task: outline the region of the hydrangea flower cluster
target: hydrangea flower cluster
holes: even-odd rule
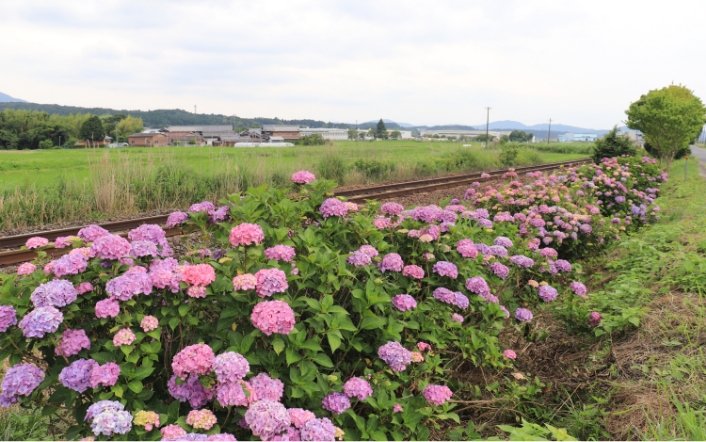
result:
[[[168,217],[166,224],[165,224],[167,228],[174,228],[181,225],[189,219],[189,215],[187,213],[178,211],[170,214]]]
[[[53,270],[54,275],[60,278],[69,275],[75,275],[84,272],[87,268],[88,262],[88,258],[81,254],[73,254],[69,253],[54,261]]]
[[[395,253],[391,253],[384,256],[382,260],[378,266],[381,272],[384,273],[387,271],[397,272],[401,272],[403,270],[404,264],[399,254]]]
[[[279,260],[291,263],[296,255],[295,249],[293,247],[286,245],[276,245],[276,246],[269,248],[264,251],[265,256],[269,259],[274,260]]]
[[[62,333],[61,342],[55,349],[55,354],[67,357],[76,355],[83,349],[90,350],[90,340],[83,329],[75,330],[67,329]]]
[[[529,322],[532,320],[533,316],[531,311],[525,308],[517,308],[515,312],[514,317],[518,320],[522,322]]]
[[[281,403],[267,400],[261,400],[252,404],[245,413],[245,421],[253,434],[265,440],[283,431],[292,424],[286,408]]]
[[[322,204],[319,210],[322,215],[324,219],[334,216],[339,217],[345,217],[348,213],[348,209],[346,205],[341,201],[336,198],[327,198]]]
[[[296,323],[293,310],[285,301],[274,300],[276,301],[266,301],[256,304],[251,315],[251,320],[254,326],[269,336],[273,333],[289,334],[294,327]]]
[[[101,386],[108,387],[115,385],[121,372],[119,365],[113,362],[108,362],[102,365],[96,365],[92,367],[89,376],[89,385],[93,388],[97,388]]]
[[[26,363],[21,363],[11,367],[7,370],[0,386],[2,393],[0,393],[0,406],[7,407],[18,401],[17,396],[28,396],[41,384],[45,377],[44,371],[32,364]]]
[[[142,328],[144,332],[150,332],[148,331],[156,330],[159,326],[159,321],[156,317],[149,315],[143,317],[140,323],[140,327]]]
[[[77,298],[77,293],[76,289],[71,282],[67,280],[55,279],[39,286],[31,294],[30,299],[35,307],[62,307],[73,303]]]
[[[200,410],[191,410],[188,414],[186,419],[186,423],[194,428],[198,429],[202,429],[207,431],[211,429],[217,422],[217,418],[210,410],[206,409]]]
[[[417,307],[417,303],[415,299],[411,296],[407,294],[401,294],[393,297],[391,301],[394,307],[403,312],[406,311],[411,310]]]
[[[267,373],[260,373],[249,380],[249,383],[252,387],[258,399],[259,400],[280,401],[284,392],[284,385],[280,380],[271,378]]]
[[[136,337],[132,331],[128,328],[123,328],[116,333],[113,339],[113,346],[117,347],[125,345],[131,345],[135,341]]]
[[[127,301],[131,299],[135,296],[143,294],[148,295],[152,293],[153,285],[152,279],[144,267],[132,267],[124,274],[108,281],[106,285],[106,292],[111,298],[121,301]]]
[[[415,279],[423,279],[425,275],[424,270],[420,267],[416,265],[408,265],[403,268],[402,272],[403,276],[409,277]]]
[[[132,250],[131,244],[125,239],[117,235],[109,234],[98,238],[90,245],[90,256],[108,260],[117,260],[121,258],[129,256]]]
[[[257,224],[243,223],[233,227],[230,233],[229,238],[231,244],[236,247],[243,245],[260,244],[264,239],[264,233],[261,227]]]
[[[133,424],[139,426],[144,427],[146,431],[151,431],[155,427],[159,428],[160,422],[159,415],[153,411],[140,410],[136,413],[134,417]]]
[[[9,306],[4,306],[0,306],[0,332],[6,332],[10,326],[17,324],[17,315],[16,311],[13,307]]]
[[[317,419],[311,419],[304,424],[300,430],[301,441],[334,441],[336,434],[336,428],[328,418]]]
[[[546,302],[550,302],[556,299],[558,295],[558,291],[554,288],[548,285],[541,285],[538,290],[539,297]]]
[[[100,435],[111,436],[114,434],[126,434],[132,429],[132,416],[128,411],[124,411],[124,407],[120,402],[103,400],[93,404],[88,408],[86,416],[86,421],[90,424],[93,431],[96,436]]]
[[[587,293],[587,289],[585,285],[583,283],[579,282],[572,282],[570,285],[570,289],[577,295],[583,297],[585,297]]]
[[[351,407],[350,399],[346,394],[337,392],[333,392],[323,398],[322,403],[322,407],[326,410],[330,411],[335,414],[339,415],[341,414]]]
[[[294,183],[299,184],[308,184],[312,182],[316,179],[314,174],[310,172],[305,170],[300,171],[296,172],[292,175],[291,179]]]
[[[150,263],[149,270],[149,276],[154,287],[160,289],[167,289],[176,294],[179,290],[179,284],[181,280],[181,275],[177,260],[173,258],[167,258],[163,260],[156,259]]]
[[[120,305],[118,301],[113,299],[106,299],[97,302],[95,306],[95,312],[97,318],[102,318],[115,317],[119,314],[120,310]]]
[[[32,274],[36,269],[36,266],[33,264],[28,262],[20,265],[17,270],[17,275],[19,276],[23,276]]]
[[[271,296],[275,293],[284,293],[288,288],[288,284],[286,279],[286,275],[282,270],[275,268],[269,269],[261,269],[254,275],[256,280],[256,289],[258,296],[262,298]]]
[[[214,399],[215,394],[215,390],[205,388],[200,382],[198,376],[193,374],[188,377],[185,382],[177,385],[177,375],[175,374],[168,382],[168,390],[170,395],[181,402],[188,402],[192,408],[199,408],[205,405]]]
[[[454,279],[458,277],[458,269],[456,265],[450,262],[444,261],[439,261],[433,266],[433,271],[441,276],[446,276]]]
[[[429,385],[423,390],[423,394],[426,399],[430,404],[435,405],[441,405],[448,401],[451,397],[453,393],[447,386]]]
[[[404,371],[411,362],[411,352],[403,347],[399,342],[391,341],[378,348],[378,356],[389,365],[393,371]]]
[[[241,291],[254,290],[257,285],[257,280],[255,276],[251,274],[244,274],[236,276],[233,280],[234,291]]]
[[[185,265],[177,268],[181,275],[181,280],[190,286],[186,293],[193,298],[202,298],[206,296],[206,286],[215,281],[216,277],[214,268],[207,264],[198,264],[194,265]]]
[[[34,237],[30,238],[26,241],[25,246],[28,249],[35,249],[47,246],[49,244],[49,240],[43,237]]]
[[[62,313],[54,307],[49,306],[47,307],[38,307],[23,317],[18,326],[23,331],[23,335],[28,338],[43,338],[45,334],[57,331],[58,327],[63,321],[64,318]]]
[[[211,347],[205,344],[195,344],[186,347],[174,356],[172,363],[172,368],[175,374],[182,379],[186,379],[189,374],[200,375],[205,375],[210,373],[212,365],[215,359],[215,356]]]
[[[77,235],[79,238],[88,243],[93,242],[100,238],[104,236],[110,235],[110,232],[103,228],[97,225],[90,225],[81,229],[80,229]]]
[[[348,380],[343,386],[343,392],[350,398],[356,398],[361,401],[366,399],[373,394],[373,390],[368,381],[361,378],[356,377]]]

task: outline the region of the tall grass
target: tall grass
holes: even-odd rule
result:
[[[17,165],[6,165],[8,169],[19,169],[34,176],[33,180],[11,181],[0,184],[0,230],[80,220],[97,220],[112,216],[131,215],[150,211],[183,208],[196,201],[208,200],[215,201],[231,193],[262,184],[283,187],[289,185],[291,173],[303,169],[311,170],[321,177],[343,184],[363,184],[377,181],[409,179],[446,173],[487,170],[501,167],[499,151],[443,145],[380,143],[344,144],[313,148],[216,149],[202,148],[127,149],[119,151],[69,152],[55,157],[53,152],[39,156],[16,156]],[[534,150],[520,149],[514,162],[518,165],[540,163],[544,158]]]

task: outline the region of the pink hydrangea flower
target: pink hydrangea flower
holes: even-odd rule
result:
[[[358,212],[359,210],[358,204],[351,202],[344,202],[344,204],[348,210],[348,212]]]
[[[242,291],[251,290],[255,289],[257,284],[257,280],[255,276],[251,274],[243,274],[235,277],[233,280],[234,291]]]
[[[216,375],[218,382],[222,383],[231,382],[235,382],[243,379],[250,369],[247,359],[238,353],[230,351],[216,356],[212,365],[214,371]]]
[[[378,266],[383,274],[387,271],[397,272],[401,272],[403,270],[404,264],[399,254],[395,253],[391,253],[384,256],[382,260]]]
[[[284,391],[284,383],[278,379],[273,379],[266,373],[261,373],[251,378],[248,382],[252,387],[258,400],[268,400],[277,402],[282,398]]]
[[[77,294],[81,295],[85,293],[90,292],[94,290],[94,288],[92,284],[88,282],[81,282],[76,288]]]
[[[189,285],[206,286],[214,282],[216,278],[215,271],[209,264],[197,264],[178,267],[181,275],[181,281],[182,281]]]
[[[356,398],[361,401],[364,400],[373,394],[373,390],[369,383],[365,380],[358,377],[349,379],[343,386],[343,391],[348,397],[352,398]]]
[[[101,366],[94,366],[91,371],[89,377],[89,383],[92,388],[97,388],[101,386],[108,387],[114,386],[120,376],[120,366],[113,362],[108,362]]]
[[[286,429],[292,423],[285,407],[281,404],[277,402],[265,400],[254,402],[245,413],[245,421],[254,435],[259,436],[264,440]]]
[[[76,355],[83,349],[90,349],[90,341],[83,329],[75,330],[67,329],[62,333],[61,342],[55,349],[55,355],[62,355],[68,357]]]
[[[398,413],[403,411],[403,407],[398,403],[394,405],[393,410],[394,413]]]
[[[589,325],[592,327],[597,327],[600,323],[602,321],[602,317],[599,313],[594,311],[590,313],[589,318]]]
[[[17,275],[20,276],[29,275],[33,273],[36,269],[35,265],[31,263],[24,263],[19,266],[17,270]]]
[[[291,424],[298,429],[299,429],[307,422],[311,420],[317,418],[313,412],[299,408],[292,408],[287,410],[290,417]]]
[[[423,279],[425,275],[424,270],[420,267],[416,265],[408,265],[404,267],[402,272],[403,276],[409,277],[415,279]]]
[[[225,407],[232,406],[241,406],[248,407],[254,402],[258,400],[258,398],[253,387],[249,383],[241,380],[231,382],[219,383],[216,389],[216,397],[221,406]]]
[[[185,430],[180,426],[175,424],[171,424],[161,429],[161,433],[164,440],[174,440],[182,436],[187,434],[186,430]]]
[[[140,325],[143,330],[143,331],[148,332],[154,330],[156,330],[159,326],[159,321],[156,317],[149,315],[143,317],[141,321]]]
[[[207,431],[211,429],[217,422],[217,418],[210,410],[206,409],[200,410],[191,410],[188,414],[186,419],[186,423],[196,429],[202,429]]]
[[[265,256],[269,259],[274,260],[281,260],[287,262],[292,262],[296,254],[295,250],[293,247],[286,245],[276,245],[276,246],[269,248],[264,251]]]
[[[119,314],[120,310],[120,305],[118,301],[113,299],[107,299],[96,302],[95,309],[96,317],[100,318],[115,317]]]
[[[451,319],[453,322],[462,323],[464,322],[464,318],[460,315],[456,313],[454,313],[451,315]]]
[[[324,219],[333,216],[344,217],[348,214],[348,209],[344,203],[336,198],[327,198],[322,204],[319,210]]]
[[[381,205],[381,212],[385,214],[394,216],[399,215],[404,211],[404,206],[398,203],[394,202],[388,202]]]
[[[404,371],[407,365],[411,363],[411,352],[403,347],[399,342],[391,341],[378,348],[378,356],[389,365],[393,371]]]
[[[185,380],[189,374],[193,374],[201,376],[205,375],[211,372],[215,356],[211,347],[205,344],[194,344],[186,347],[174,356],[172,363],[172,368],[175,374]]]
[[[91,257],[97,257],[101,259],[114,260],[129,256],[132,250],[131,244],[125,239],[117,235],[110,234],[98,238],[94,241],[90,248]]]
[[[418,350],[422,352],[427,351],[431,351],[431,347],[428,343],[422,342],[421,341],[417,343],[417,346]]]
[[[416,363],[420,363],[425,361],[424,357],[421,353],[417,352],[411,352],[411,358],[412,362]]]
[[[282,270],[275,268],[270,269],[261,269],[254,275],[257,281],[256,290],[259,296],[263,298],[272,296],[275,293],[283,293],[287,290],[288,286],[286,279],[286,275]]]
[[[314,174],[310,172],[305,170],[301,170],[293,174],[291,178],[294,183],[301,184],[308,184],[312,182],[316,179]]]
[[[403,312],[413,309],[417,307],[417,303],[415,299],[411,296],[407,294],[400,294],[402,295],[397,295],[392,298],[392,303],[394,307]]]
[[[441,405],[448,401],[451,397],[453,393],[447,386],[429,385],[424,389],[423,394],[426,399],[430,404],[435,405]]]
[[[515,360],[517,356],[515,351],[514,351],[510,349],[506,349],[503,353],[504,357],[508,359]]]
[[[113,343],[116,348],[123,345],[131,345],[135,341],[136,337],[132,331],[128,328],[123,328],[117,332],[113,339]]]
[[[294,313],[290,306],[285,301],[267,301],[258,303],[254,308],[251,317],[252,324],[268,336],[274,333],[289,334],[295,325],[295,320]]]
[[[25,245],[27,249],[35,249],[47,246],[49,242],[48,239],[41,237],[33,237],[27,240]]]
[[[230,233],[229,238],[231,244],[236,247],[243,245],[260,244],[264,239],[264,233],[261,227],[257,224],[243,223],[234,227],[233,227]]]

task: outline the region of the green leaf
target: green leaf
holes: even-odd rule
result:
[[[294,349],[290,347],[289,346],[286,350],[286,360],[288,365],[294,364],[300,360],[301,360],[302,356]]]
[[[272,341],[272,346],[277,355],[279,355],[284,349],[285,345],[283,341],[279,336]]]
[[[369,316],[365,316],[361,322],[360,328],[365,330],[369,330],[381,328],[386,324],[386,318],[380,317],[373,315]]]
[[[136,393],[140,393],[143,389],[143,385],[141,381],[137,380],[132,381],[128,383],[128,388],[134,392]]]
[[[322,353],[316,353],[312,359],[314,361],[318,364],[325,367],[329,368],[333,368],[333,364],[331,360],[326,354]]]
[[[329,332],[327,335],[328,341],[331,348],[332,353],[336,351],[341,345],[341,340],[339,336],[337,336],[337,334],[333,332]]]
[[[168,324],[173,331],[177,326],[179,324],[180,320],[178,317],[172,317],[168,322]]]
[[[190,305],[187,304],[183,304],[178,307],[178,309],[179,315],[183,317],[186,316],[190,309]]]
[[[124,391],[123,387],[121,385],[117,384],[111,387],[111,390],[117,397],[122,398]]]

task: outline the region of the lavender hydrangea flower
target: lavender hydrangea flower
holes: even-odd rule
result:
[[[88,408],[86,417],[86,421],[90,423],[93,433],[98,436],[99,435],[111,436],[114,434],[126,434],[132,429],[132,416],[128,411],[124,411],[124,407],[120,402],[114,401],[99,401]]]
[[[494,245],[499,246],[506,247],[504,248],[509,248],[513,247],[513,243],[512,242],[509,238],[500,236],[501,237],[497,237],[494,241]]]
[[[335,441],[336,428],[328,418],[322,418],[320,419],[311,419],[304,424],[300,430],[301,441]]]
[[[501,263],[497,262],[492,262],[489,266],[489,268],[494,274],[502,279],[506,279],[508,277],[509,273],[509,268]]]
[[[292,423],[285,407],[278,402],[266,400],[259,400],[251,405],[245,414],[245,421],[254,435],[259,436],[264,440],[286,429]]]
[[[59,375],[59,380],[63,386],[76,391],[82,394],[90,385],[90,374],[92,369],[98,366],[97,362],[91,359],[87,360],[82,358],[73,362],[68,366],[62,369]]]
[[[526,268],[530,268],[534,265],[534,261],[530,258],[523,255],[515,255],[509,258],[510,262],[518,266],[519,267]]]
[[[258,400],[265,400],[277,402],[281,399],[284,391],[284,384],[278,379],[273,379],[266,373],[259,373],[258,375],[250,379],[249,383],[255,391],[256,396]]]
[[[371,257],[364,253],[360,251],[354,251],[347,259],[348,263],[353,265],[356,267],[360,267],[368,265],[372,263]]]
[[[44,372],[39,368],[32,364],[26,363],[20,363],[8,369],[0,385],[2,392],[0,395],[0,406],[8,407],[17,401],[17,396],[28,396],[41,384],[45,377]]]
[[[445,276],[450,277],[454,279],[458,277],[458,270],[455,264],[445,261],[439,261],[433,266],[433,271],[441,276]]]
[[[411,364],[411,352],[406,349],[398,342],[391,341],[378,348],[378,356],[389,365],[393,371],[404,371],[407,365]]]
[[[490,293],[490,289],[485,279],[481,276],[478,276],[467,279],[465,285],[468,290],[474,293],[479,294],[486,293]]]
[[[60,345],[55,348],[55,354],[67,357],[76,355],[83,349],[90,349],[90,340],[83,329],[74,330],[68,329],[63,332]]]
[[[56,279],[43,284],[39,285],[33,292],[30,298],[35,307],[62,307],[72,303],[77,299],[77,290],[69,280]]]
[[[4,306],[0,306],[0,332],[6,332],[9,327],[13,325],[17,324],[17,316],[16,311],[13,307],[9,306]]]
[[[322,403],[322,407],[327,410],[335,414],[339,415],[351,407],[350,399],[345,394],[337,392],[333,392],[323,398]]]
[[[229,382],[235,382],[244,378],[250,368],[248,361],[240,354],[232,351],[216,356],[212,365],[218,381],[222,383]]]
[[[525,308],[517,308],[515,312],[514,317],[518,320],[522,322],[529,322],[532,320],[533,316],[530,310],[529,310]]]
[[[584,297],[587,293],[587,289],[585,285],[583,283],[579,282],[573,282],[569,285],[571,289],[576,295]]]
[[[62,313],[54,307],[48,306],[50,307],[39,307],[27,314],[19,323],[19,328],[23,330],[24,336],[29,338],[34,337],[39,338],[43,338],[46,333],[51,333],[55,332],[63,321],[64,318]]]
[[[183,224],[185,221],[189,219],[189,215],[186,213],[177,211],[170,214],[167,219],[166,226],[168,228],[174,228],[178,226]]]

